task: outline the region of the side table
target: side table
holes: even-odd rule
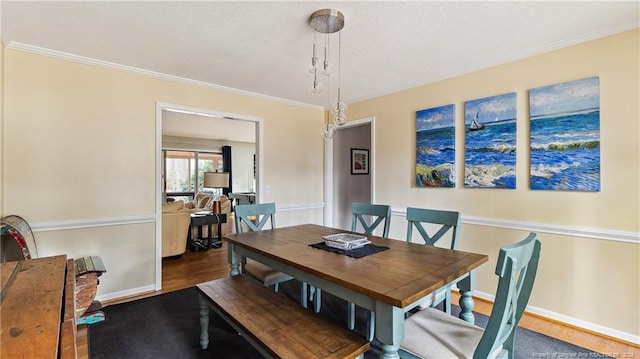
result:
[[[202,249],[209,249],[213,247],[218,248],[222,247],[222,239],[221,235],[222,231],[222,224],[227,222],[227,214],[223,213],[221,214],[206,212],[202,213],[192,213],[191,216],[190,228],[188,234],[188,242],[193,250]],[[202,226],[206,225],[208,228],[208,235],[206,239],[202,237]],[[217,238],[212,238],[212,226],[217,223]],[[191,231],[192,233],[192,228],[197,226],[198,230],[198,238],[192,238]]]

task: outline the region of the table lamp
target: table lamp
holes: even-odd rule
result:
[[[214,188],[217,190],[216,194],[217,196],[213,198],[214,202],[213,207],[214,212],[220,213],[221,209],[221,205],[220,201],[221,189],[229,187],[229,173],[225,172],[204,172],[204,176],[203,187],[208,188]]]

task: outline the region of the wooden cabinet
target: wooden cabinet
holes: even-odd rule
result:
[[[0,358],[88,358],[87,330],[84,326],[76,327],[76,318],[83,314],[83,305],[76,304],[76,273],[73,259],[67,260],[65,255],[3,263],[0,268],[2,289],[0,312],[1,340]],[[97,278],[95,282],[86,286],[95,293]]]

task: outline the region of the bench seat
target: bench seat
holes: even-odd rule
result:
[[[369,349],[369,342],[343,327],[309,310],[305,309],[285,296],[277,293],[253,279],[245,276],[239,276],[220,279],[198,284],[196,287],[200,294],[201,333],[200,342],[203,349],[208,347],[209,340],[208,335],[209,307],[226,321],[259,351],[267,358],[353,358],[364,357],[364,353]]]

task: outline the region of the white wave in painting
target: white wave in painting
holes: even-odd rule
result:
[[[558,142],[554,142],[546,144],[531,144],[531,151],[545,151],[549,150],[562,151],[580,149],[599,148],[600,142],[596,140],[591,141],[578,141]]]
[[[531,140],[538,140],[542,142],[545,142],[550,139],[557,138],[586,138],[595,140],[599,139],[599,131],[591,131],[589,132],[574,132],[556,133],[548,135],[540,134],[535,135],[531,135]]]
[[[509,176],[515,177],[515,166],[507,166],[499,164],[494,165],[480,166],[465,166],[465,187],[477,187],[492,188],[496,187],[495,182],[502,178]]]
[[[511,153],[516,151],[516,146],[512,144],[500,143],[495,143],[497,144],[492,144],[487,146],[476,148],[467,148],[467,151],[485,152],[494,152],[506,154],[507,153]]]
[[[531,167],[531,176],[535,176],[545,178],[551,178],[555,174],[560,173],[572,167],[579,167],[580,165],[579,163],[575,163],[571,165],[564,163],[559,164],[551,166],[543,164],[536,165]]]
[[[419,148],[418,153],[422,154],[433,155],[439,155],[441,152],[438,150],[432,148],[422,147],[423,148]]]

